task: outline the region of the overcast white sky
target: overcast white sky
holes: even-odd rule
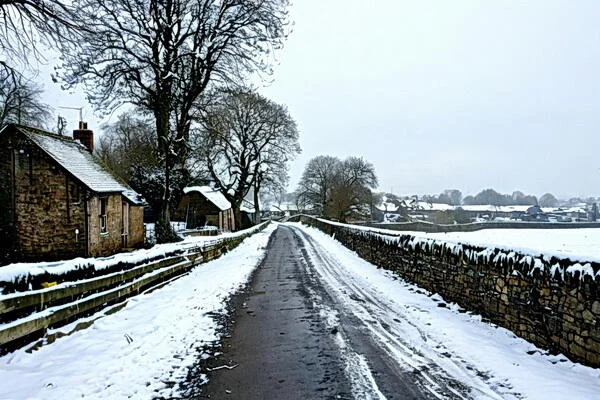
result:
[[[380,189],[400,194],[437,193],[447,188],[456,188],[468,195],[492,186],[503,193],[518,190],[538,195],[548,191],[561,195],[600,195],[600,54],[600,1],[499,1],[309,0],[296,0],[290,11],[295,25],[284,50],[279,53],[273,84],[259,91],[276,101],[287,104],[301,131],[302,155],[292,164],[292,186],[293,190],[307,161],[317,155],[362,156],[374,164],[380,180]],[[83,100],[61,96],[62,105],[75,105]]]

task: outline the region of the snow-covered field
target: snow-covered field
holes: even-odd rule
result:
[[[178,397],[177,382],[185,379],[188,369],[201,355],[201,345],[218,340],[218,325],[212,315],[223,312],[228,298],[246,284],[252,272],[263,257],[268,238],[277,225],[272,224],[263,231],[248,238],[238,247],[219,259],[200,265],[185,276],[160,289],[129,299],[123,309],[109,315],[96,315],[88,319],[98,318],[91,327],[73,333],[30,353],[22,349],[0,357],[0,400],[43,399],[151,399],[157,397]],[[67,333],[75,327],[71,325],[58,329]]]
[[[579,229],[489,229],[471,232],[427,233],[410,231],[401,233],[453,242],[467,243],[487,247],[496,247],[520,250],[525,253],[552,255],[558,255],[580,261],[593,261],[600,260],[600,228],[583,228]]]
[[[444,300],[437,294],[432,295],[361,259],[353,252],[320,231],[300,224],[290,224],[308,234],[318,245],[318,255],[309,252],[317,271],[336,297],[370,328],[364,332],[375,336],[388,351],[391,357],[397,360],[399,368],[408,365],[420,371],[429,371],[432,394],[440,386],[433,372],[438,366],[451,378],[463,383],[472,389],[471,396],[476,399],[499,399],[561,400],[566,399],[591,400],[600,398],[600,369],[589,368],[570,361],[561,355],[553,356],[507,330],[482,321],[480,316],[467,313],[460,313],[458,305],[450,304],[443,307],[437,305]],[[378,394],[374,385],[371,398],[386,399]],[[355,301],[357,295],[374,301]]]
[[[472,244],[483,247],[496,248],[515,251],[536,256],[542,254],[546,256],[556,256],[560,258],[569,258],[574,261],[585,262],[600,262],[600,228],[554,229],[487,229],[471,232],[430,233],[419,231],[404,231],[347,224],[321,219],[320,220],[328,224],[347,227],[355,230],[374,232],[390,236],[410,235],[420,238],[432,239],[450,243]]]

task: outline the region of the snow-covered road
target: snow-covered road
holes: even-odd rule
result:
[[[399,371],[411,371],[417,376],[416,383],[436,398],[515,399],[597,399],[600,392],[600,371],[573,363],[560,356],[550,356],[533,345],[504,329],[482,322],[480,317],[463,312],[455,305],[447,304],[439,297],[402,281],[389,272],[378,269],[318,230],[298,224],[287,224],[293,227],[305,250],[315,280],[321,281],[330,300],[317,293],[313,293],[315,304],[320,308],[325,323],[338,328],[337,340],[348,372],[358,384],[354,389],[358,398],[385,399],[394,387],[387,377]],[[389,358],[383,362],[373,360],[371,354],[361,354],[361,336],[366,336]],[[390,359],[397,369],[390,368]]]

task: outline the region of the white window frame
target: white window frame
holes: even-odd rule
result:
[[[108,198],[109,197],[100,197],[98,203],[99,226],[100,235],[101,234],[108,234],[107,218]],[[103,205],[104,202],[104,211],[102,206]]]
[[[128,202],[123,202],[122,205],[123,215],[122,217],[123,231],[122,235],[125,236],[129,235],[129,211],[130,207]]]

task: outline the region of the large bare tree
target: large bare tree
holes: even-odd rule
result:
[[[370,212],[370,207],[373,202],[373,195],[371,190],[377,188],[378,182],[373,165],[361,157],[349,157],[342,161],[336,157],[328,156],[317,156],[309,161],[305,169],[297,191],[300,201],[311,208],[315,213],[345,222],[348,218],[359,218],[367,216]]]
[[[298,201],[305,208],[310,207],[311,211],[319,215],[328,215],[328,203],[330,198],[330,194],[337,179],[338,169],[341,161],[338,157],[326,156],[318,156],[311,159],[306,166],[302,176],[297,191]]]
[[[294,158],[300,151],[297,126],[284,105],[280,105],[254,92],[246,90],[226,90],[218,93],[210,105],[204,107],[201,120],[202,128],[199,133],[196,151],[200,163],[206,170],[208,176],[232,205],[234,210],[236,227],[240,227],[241,217],[240,208],[244,199],[251,189],[254,191],[254,204],[256,217],[260,216],[259,201],[259,193],[266,185],[272,188],[285,186],[287,182],[288,161]]]
[[[120,115],[115,122],[103,125],[103,134],[95,151],[110,169],[126,181],[133,189],[142,194],[154,211],[160,209],[162,203],[164,175],[164,171],[161,164],[155,137],[155,127],[151,116],[138,110],[131,110]],[[175,209],[178,196],[190,180],[187,170],[181,169],[171,170],[170,189],[175,195],[169,205],[171,210]],[[154,221],[156,216],[152,216]]]
[[[169,202],[171,198],[170,185],[170,171],[186,160],[187,147],[194,106],[212,81],[229,82],[239,80],[247,71],[267,70],[273,50],[281,47],[286,36],[288,0],[75,0],[79,13],[93,32],[83,41],[63,47],[64,62],[58,75],[69,88],[82,82],[87,89],[90,102],[99,110],[110,111],[124,103],[132,103],[149,111],[154,115],[158,146],[164,167],[164,193],[157,233],[159,242],[176,238],[170,228]]]

